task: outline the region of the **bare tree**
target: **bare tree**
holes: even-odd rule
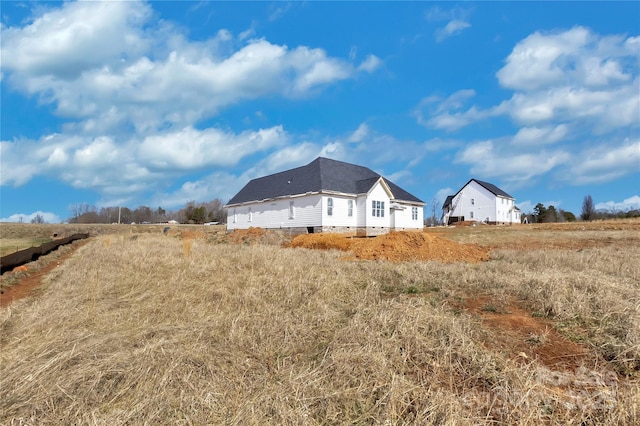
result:
[[[69,219],[69,223],[97,223],[97,213],[95,218],[93,215],[87,215],[90,213],[96,213],[96,208],[86,203],[79,203],[70,206],[71,212],[72,210],[73,217]]]
[[[132,212],[133,216],[133,222],[140,223],[149,222],[152,220],[153,212],[151,208],[147,206],[140,206]]]
[[[226,222],[226,213],[224,207],[223,209],[224,204],[222,200],[218,198],[215,199],[203,204],[206,209],[207,213],[207,220],[221,223]]]
[[[584,196],[582,207],[582,212],[580,216],[582,220],[587,221],[592,221],[595,217],[595,209],[593,201],[591,195]]]
[[[436,215],[436,213],[438,205],[438,202],[434,197],[431,202],[431,216],[424,219],[424,225],[427,226],[437,226],[438,224],[438,219]]]
[[[41,214],[37,214],[32,218],[31,223],[36,224],[44,224],[45,222],[44,218]]]

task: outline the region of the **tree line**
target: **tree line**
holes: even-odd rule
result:
[[[557,208],[553,205],[546,206],[539,202],[534,208],[532,213],[526,215],[527,222],[532,223],[544,223],[567,222],[575,222],[577,219],[574,213]]]
[[[133,210],[127,207],[105,207],[97,208],[86,203],[77,204],[70,207],[72,215],[67,219],[68,223],[84,224],[95,223],[111,224],[116,223],[164,223],[174,220],[180,223],[201,224],[211,222],[226,223],[226,214],[223,201],[217,198],[207,202],[200,202],[190,201],[183,208],[176,210],[167,210],[161,207],[153,208],[146,206],[140,206]]]
[[[532,213],[526,215],[528,223],[573,222],[577,220],[588,221],[610,219],[614,219],[633,218],[640,217],[640,209],[631,209],[623,211],[600,209],[596,209],[593,199],[591,195],[586,195],[583,200],[581,212],[578,218],[571,212],[558,209],[552,205],[546,206],[539,202],[534,208]]]
[[[153,208],[146,206],[140,206],[133,210],[127,207],[106,207],[98,208],[85,203],[78,204],[71,206],[72,216],[65,221],[69,223],[106,223],[165,223],[172,220],[182,223],[201,224],[211,222],[226,223],[226,214],[222,200],[218,198],[207,202],[189,201],[183,208],[176,210],[166,210],[161,207]],[[635,218],[640,216],[640,209],[631,209],[623,211],[615,210],[596,209],[591,194],[584,197],[580,215],[576,217],[574,213],[557,208],[553,205],[546,206],[541,203],[536,204],[532,212],[524,215],[528,223],[573,222],[579,220],[587,221],[609,219]],[[426,226],[433,226],[441,223],[436,217],[436,200],[432,200],[432,215],[424,220]],[[30,223],[45,223],[44,218],[39,214],[32,219]]]

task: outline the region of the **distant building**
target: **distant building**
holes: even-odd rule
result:
[[[307,165],[267,176],[251,180],[227,203],[227,226],[229,230],[253,227],[288,229],[295,233],[348,232],[365,236],[381,234],[394,230],[418,230],[423,228],[423,201],[368,168],[326,158],[320,157]]]
[[[475,179],[470,179],[456,194],[448,196],[445,201],[442,208],[443,212],[442,216],[442,220],[445,225],[463,221],[476,221],[491,224],[504,224],[521,223],[521,211],[515,204],[515,199],[510,195],[493,184]]]

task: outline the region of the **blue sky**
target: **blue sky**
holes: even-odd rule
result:
[[[624,210],[640,206],[640,4],[636,2],[152,2],[137,1],[81,2],[1,1],[1,84],[0,221],[30,221],[37,213],[53,224],[71,216],[71,205],[181,208],[187,201],[206,202],[218,197],[226,202],[250,179],[304,165],[320,155],[369,167],[425,201],[428,216],[435,201],[439,214],[442,201],[472,178],[489,181],[511,194],[525,213],[539,202],[579,214],[584,196],[590,194],[598,208]]]

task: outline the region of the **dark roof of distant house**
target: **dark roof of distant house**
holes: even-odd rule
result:
[[[453,199],[454,197],[453,195],[449,195],[445,200],[445,201],[442,208],[444,209],[450,207]]]
[[[498,196],[514,199],[514,197],[513,197],[493,184],[475,179],[471,179],[469,182],[472,180],[476,181],[476,182],[495,195]]]
[[[382,176],[368,168],[322,157],[319,157],[307,165],[252,180],[245,185],[226,205],[237,204],[311,192],[332,191],[353,194],[367,193]],[[383,177],[393,195],[394,199],[398,200],[423,203],[423,201]]]
[[[453,199],[472,181],[476,182],[494,195],[512,199],[515,199],[513,197],[493,184],[475,179],[470,179],[456,194],[447,196],[442,208],[445,209],[451,207]]]

